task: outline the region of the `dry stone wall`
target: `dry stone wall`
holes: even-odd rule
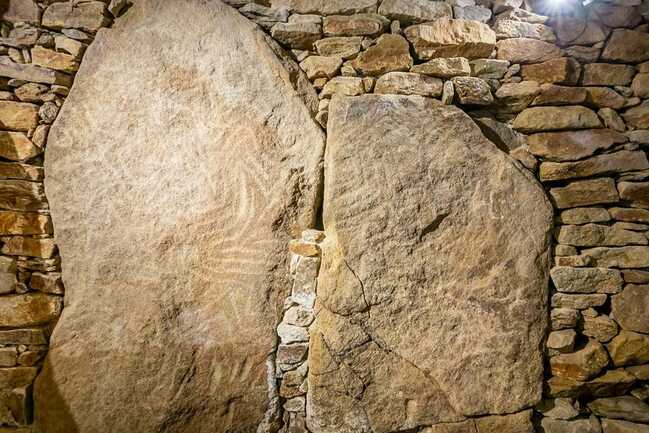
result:
[[[484,411],[463,419],[451,416],[442,422],[382,423],[381,432],[455,433],[520,432],[648,433],[649,429],[649,165],[646,152],[649,145],[649,3],[645,0],[597,1],[585,7],[578,3],[511,0],[353,0],[226,0],[262,28],[296,61],[319,95],[312,102],[315,118],[325,130],[334,99],[368,94],[418,96],[461,107],[502,151],[508,153],[543,185],[554,208],[555,229],[549,291],[547,336],[544,340],[545,374],[542,395],[521,405],[534,410]],[[42,367],[51,330],[63,308],[64,291],[60,272],[61,260],[52,236],[54,231],[43,186],[43,155],[47,148],[47,133],[66,97],[84,53],[98,29],[126,10],[126,2],[6,0],[0,3],[1,29],[0,50],[0,195],[0,432],[27,432],[32,419],[32,383]],[[278,343],[274,360],[281,421],[264,424],[268,431],[307,432],[309,360],[318,358],[322,368],[322,346],[309,334],[316,312],[316,280],[322,247],[331,241],[318,232],[308,231],[287,246],[292,258],[285,272],[292,280],[292,291],[277,319]],[[526,204],[530,216],[541,212],[541,202]],[[349,375],[338,382],[353,390],[355,383]],[[47,392],[43,392],[39,407],[48,407]]]

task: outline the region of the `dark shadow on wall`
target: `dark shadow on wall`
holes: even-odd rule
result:
[[[42,369],[35,382],[34,391],[34,399],[46,403],[40,405],[41,411],[34,410],[34,425],[32,433],[79,433],[78,427],[64,398],[61,394],[58,388],[54,372],[51,365],[51,359],[48,354]],[[55,420],[55,424],[44,425],[40,420],[42,413],[42,407],[47,407],[47,420]]]
[[[0,0],[0,19],[3,19],[5,14],[9,9],[9,1],[11,0]]]

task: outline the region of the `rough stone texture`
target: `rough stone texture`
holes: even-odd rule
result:
[[[627,124],[631,127],[639,129],[644,129],[649,128],[649,100],[644,100],[640,105],[630,108],[623,113],[623,116]]]
[[[436,78],[414,73],[400,72],[391,72],[384,75],[377,80],[375,87],[374,92],[380,94],[392,94],[415,95],[434,97],[439,97],[442,93],[442,80]]]
[[[405,35],[412,44],[419,59],[425,60],[437,57],[464,57],[470,59],[489,57],[496,43],[495,33],[486,24],[465,20],[457,20],[442,18],[429,23],[408,27],[405,31]]]
[[[606,45],[602,53],[602,59],[606,61],[638,63],[649,60],[649,34],[638,31],[619,29],[613,31],[611,36]]]
[[[362,37],[357,36],[355,37],[333,37],[321,39],[314,44],[317,51],[321,56],[331,56],[340,57],[344,59],[347,59],[355,57],[361,49],[361,45]]]
[[[57,318],[61,311],[62,307],[62,298],[54,296],[38,294],[26,294],[24,295],[16,295],[5,297],[0,297],[0,327],[25,327],[46,324]]]
[[[410,49],[407,40],[401,36],[397,35],[383,35],[377,39],[374,45],[363,52],[351,63],[354,69],[365,75],[376,76],[395,71],[407,71],[413,66],[413,61],[410,55]]]
[[[453,82],[458,103],[462,105],[489,105],[493,103],[494,99],[487,81],[474,77],[453,77]]]
[[[39,8],[34,0],[4,0],[0,14],[0,19],[12,22],[38,23],[41,15]]]
[[[389,20],[380,15],[374,14],[360,14],[351,16],[337,15],[325,17],[323,24],[323,31],[326,36],[378,36],[389,24]]]
[[[47,189],[63,261],[63,275],[66,285],[66,308],[52,336],[53,344],[35,388],[36,424],[45,433],[80,431],[170,432],[255,431],[260,423],[270,430],[278,404],[267,378],[275,373],[266,360],[277,344],[275,328],[287,290],[287,243],[291,236],[314,224],[324,137],[298,93],[301,74],[287,70],[260,29],[221,2],[174,2],[140,0],[109,30],[103,30],[88,50],[69,97],[51,131],[46,158]],[[136,112],[123,108],[138,105]]]
[[[440,422],[457,422],[467,415],[516,412],[536,402],[540,396],[541,362],[540,344],[545,325],[545,294],[548,235],[551,211],[542,192],[527,175],[485,139],[472,121],[458,109],[418,97],[364,95],[356,98],[334,97],[330,106],[325,185],[323,262],[319,279],[317,317],[311,329],[309,384],[309,428],[315,432],[357,432],[361,431],[392,432]],[[459,298],[474,300],[469,304],[457,304]],[[526,210],[533,202],[537,213]]]
[[[620,182],[618,185],[618,190],[622,199],[628,201],[638,207],[649,207],[649,182]]]
[[[602,419],[602,425],[603,433],[649,433],[649,425],[645,424],[640,424],[622,420]]]
[[[626,65],[599,63],[584,65],[584,71],[582,81],[583,84],[587,86],[599,86],[614,85],[625,86],[631,83],[635,74],[635,70],[632,66]]]
[[[622,330],[611,342],[607,347],[614,365],[619,366],[641,364],[649,362],[649,336],[629,331]]]
[[[428,75],[435,77],[446,78],[451,78],[457,76],[466,76],[471,75],[471,67],[467,59],[462,57],[453,57],[449,58],[436,58],[424,63],[412,67],[411,71],[421,74]]]
[[[649,168],[649,162],[646,155],[643,151],[620,151],[612,153],[596,156],[577,162],[545,162],[541,164],[540,171],[540,177],[542,181],[560,180],[584,177],[588,177],[596,175],[626,172],[624,171],[644,170]]]
[[[395,20],[399,21],[405,25],[416,24],[435,20],[441,18],[452,18],[453,14],[450,5],[442,1],[418,0],[383,0],[379,8],[378,12],[391,20]]]
[[[644,333],[649,333],[649,321],[647,315],[649,308],[649,285],[631,285],[626,286],[622,292],[612,297],[612,314],[616,321],[620,324],[623,329]]]
[[[41,67],[16,63],[13,62],[4,58],[0,58],[0,74],[4,77],[14,78],[20,80],[32,81],[34,82],[50,84],[71,85],[71,78],[66,74],[53,70],[46,69]]]
[[[28,131],[34,128],[38,125],[38,106],[30,103],[7,101],[0,101],[0,128],[15,131]]]
[[[551,83],[573,85],[578,81],[581,72],[581,68],[578,62],[571,58],[560,58],[552,59],[542,63],[527,65],[523,65],[521,72],[524,80],[536,81],[540,83]]]
[[[306,14],[319,13],[325,15],[346,14],[350,14],[370,12],[376,12],[377,8],[377,0],[356,0],[352,1],[346,0],[272,0],[271,3],[274,8],[287,7],[290,11],[301,14]],[[249,0],[244,0],[246,4]]]
[[[615,182],[609,178],[597,178],[599,179],[585,180],[572,182],[564,187],[558,187],[550,189],[550,195],[554,201],[557,208],[562,209],[596,204],[611,203],[616,203],[619,199],[619,195],[615,186]]]
[[[512,126],[516,129],[522,132],[531,132],[574,129],[582,129],[597,128],[601,126],[601,122],[596,113],[589,109],[581,106],[566,106],[564,107],[537,107],[529,108],[521,112],[516,118]]]
[[[581,159],[592,155],[599,150],[607,150],[615,144],[623,143],[627,140],[624,135],[609,129],[594,129],[590,130],[559,132],[540,133],[531,135],[528,138],[529,149],[533,154],[552,161],[569,161]]]
[[[596,376],[609,362],[609,358],[605,349],[600,343],[591,340],[585,347],[573,353],[556,355],[550,359],[550,365],[551,371],[554,376],[567,378],[584,381]]]
[[[526,38],[518,38],[514,39],[508,39],[502,40],[497,43],[497,58],[510,61],[512,63],[538,63],[561,57],[561,49],[553,44],[538,40]]]
[[[93,32],[108,24],[109,20],[104,14],[106,7],[105,3],[100,1],[91,1],[87,2],[80,2],[75,4],[69,3],[55,3],[49,6],[44,12],[42,18],[42,25],[46,27],[59,28],[78,28],[84,30]]]
[[[600,423],[594,416],[588,419],[568,420],[560,420],[548,418],[544,418],[542,421],[542,426],[545,433],[601,433]]]
[[[649,405],[634,397],[630,396],[625,396],[621,397],[605,398],[595,400],[588,404],[589,409],[595,414],[603,417],[648,423],[649,421]]]
[[[559,266],[552,269],[550,274],[553,282],[558,291],[569,293],[616,293],[621,290],[623,282],[620,272],[616,270],[601,268],[583,268],[561,267]]]

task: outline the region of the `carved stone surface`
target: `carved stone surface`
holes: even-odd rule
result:
[[[478,127],[461,110],[419,97],[365,95],[357,97],[335,96],[330,105],[325,177],[323,261],[318,284],[317,318],[311,329],[308,412],[310,430],[317,433],[394,432],[442,422],[459,422],[467,416],[516,412],[536,403],[540,397],[542,369],[540,344],[546,325],[547,254],[552,210],[539,185],[483,136]]]
[[[301,74],[287,70],[260,29],[221,2],[141,0],[112,29],[101,31],[85,57],[68,100],[51,132],[46,160],[47,190],[63,262],[66,307],[52,337],[52,347],[35,388],[37,426],[45,433],[96,432],[246,432],[269,429],[277,405],[272,390],[274,370],[268,359],[277,345],[275,329],[288,289],[287,240],[315,222],[324,138],[294,86]]]

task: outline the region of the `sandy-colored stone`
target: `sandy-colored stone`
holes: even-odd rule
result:
[[[516,83],[506,83],[499,87],[495,94],[501,105],[500,109],[505,112],[518,113],[522,111],[528,107],[541,91],[539,83],[535,81],[524,81]]]
[[[578,311],[574,309],[568,308],[553,308],[550,313],[551,323],[551,330],[560,330],[568,328],[573,328],[577,323],[579,319],[580,315]]]
[[[471,73],[479,78],[488,79],[502,79],[506,73],[510,65],[509,61],[496,59],[479,59],[471,62],[470,61]]]
[[[452,57],[448,58],[438,58],[432,59],[427,62],[416,65],[411,68],[411,71],[421,74],[442,78],[451,78],[457,76],[467,76],[471,75],[471,67],[467,59],[462,57]]]
[[[558,242],[564,244],[582,247],[589,246],[613,246],[636,245],[647,245],[648,241],[642,233],[613,226],[613,227],[597,224],[587,224],[583,225],[565,225],[560,227],[557,236]]]
[[[634,397],[630,396],[623,396],[621,397],[601,398],[588,403],[588,408],[596,415],[603,417],[648,423],[649,421],[649,405]]]
[[[560,352],[573,352],[576,335],[576,331],[573,329],[562,329],[564,330],[553,331],[549,333],[546,345],[548,348],[556,350]]]
[[[563,86],[546,83],[540,86],[540,93],[534,100],[532,105],[577,105],[582,104],[586,101],[587,95],[586,88]],[[523,65],[526,66],[534,66],[532,65]]]
[[[554,42],[556,37],[552,28],[542,24],[536,24],[513,20],[499,18],[494,23],[493,28],[496,33],[498,39],[515,38],[525,38],[536,39],[549,42]]]
[[[559,209],[597,204],[610,203],[614,203],[619,200],[619,196],[615,186],[615,182],[609,178],[601,178],[597,179],[578,181],[572,182],[564,187],[558,187],[550,189],[550,195]]]
[[[79,65],[74,55],[59,52],[39,46],[37,46],[31,49],[32,63],[35,65],[68,73],[71,73],[77,71]]]
[[[584,315],[583,318],[582,329],[581,331],[583,335],[594,338],[598,341],[602,343],[608,342],[617,335],[619,328],[616,322],[606,315],[602,315],[594,317]]]
[[[625,150],[612,153],[594,156],[584,160],[575,162],[545,162],[541,164],[540,171],[540,177],[542,181],[548,181],[587,177],[604,174],[621,173],[628,171],[644,170],[649,168],[649,161],[646,155],[643,151],[630,151]]]
[[[347,15],[371,12],[377,12],[377,0],[356,0],[352,1],[346,0],[271,0],[272,7],[276,8],[285,7],[294,13],[305,14],[312,14],[329,15],[342,14]],[[249,1],[243,0],[247,3]]]
[[[405,25],[416,24],[435,20],[441,18],[452,18],[453,14],[451,6],[443,1],[417,0],[383,0],[377,12],[385,16],[391,20],[396,20]]]
[[[48,273],[48,274],[36,272],[31,275],[29,282],[29,286],[33,289],[44,293],[57,294],[64,294],[64,289],[63,284],[60,273]]]
[[[443,83],[441,79],[415,73],[401,72],[391,72],[384,75],[377,80],[373,93],[385,94],[417,95],[431,97],[439,97],[442,93]]]
[[[640,129],[644,129],[649,128],[649,100],[644,100],[641,104],[626,110],[623,114],[624,119],[629,126],[633,128]]]
[[[630,422],[629,421],[609,419],[606,418],[601,421],[603,433],[649,433],[649,425]]]
[[[614,90],[606,87],[587,87],[587,104],[593,106],[600,108],[606,108],[619,109],[623,107],[626,101],[625,98]]]
[[[631,87],[633,88],[634,95],[643,98],[649,98],[649,73],[640,73],[642,74],[637,74],[633,80]]]
[[[410,48],[407,40],[399,35],[387,34],[379,37],[373,45],[366,50],[361,52],[352,63],[354,69],[367,76],[378,76],[388,72],[399,71],[409,71],[413,64],[413,61],[410,55]]]
[[[13,236],[15,237],[2,238],[2,244],[1,252],[6,255],[38,257],[45,258],[49,258],[53,256],[56,250],[53,238],[35,238],[31,237]]]
[[[584,71],[582,81],[583,84],[587,86],[625,86],[630,84],[635,74],[635,70],[632,66],[615,64],[601,63],[592,63],[584,66]]]
[[[627,140],[624,135],[609,129],[595,129],[591,130],[555,132],[533,134],[528,137],[528,144],[531,152],[535,155],[542,157],[547,160],[554,161],[571,161],[580,159],[593,155],[596,151],[609,149],[615,144],[623,143]]]
[[[635,223],[649,223],[649,210],[641,209],[625,208],[616,207],[608,209],[613,218],[617,220]]]
[[[559,216],[560,222],[564,224],[581,224],[599,222],[606,222],[611,220],[611,216],[607,210],[600,207],[585,207],[581,208],[569,209],[562,212]]]
[[[649,332],[649,321],[646,314],[649,310],[649,285],[638,285],[630,284],[626,286],[622,292],[612,297],[612,315],[623,329],[648,334]]]
[[[36,83],[54,84],[68,86],[71,84],[71,77],[63,73],[53,70],[43,68],[29,64],[19,64],[5,58],[0,58],[0,76],[4,77],[13,78],[20,80],[38,82]]]
[[[308,417],[311,432],[399,431],[443,422],[457,422],[467,415],[516,412],[538,401],[542,371],[540,345],[545,327],[546,268],[537,264],[546,258],[551,211],[539,186],[481,134],[473,122],[459,109],[419,97],[364,95],[356,98],[334,97],[330,105],[325,183],[323,261],[318,283],[319,312],[310,332]],[[484,206],[496,206],[491,215],[485,222]],[[537,211],[531,214],[526,208],[533,202]],[[492,197],[511,197],[496,202]],[[457,301],[471,298],[471,304]],[[399,184],[400,194],[392,193]],[[500,173],[495,179],[487,173]],[[490,305],[483,309],[473,305]]]
[[[521,74],[524,80],[536,81],[540,83],[551,83],[571,85],[576,84],[579,78],[581,70],[580,64],[575,59],[564,57],[549,60],[544,62],[535,64],[523,65],[521,70]]]
[[[608,248],[600,247],[584,250],[583,254],[590,256],[594,259],[598,266],[606,267],[629,268],[638,268],[649,267],[649,247],[643,246],[625,246],[627,247]]]
[[[405,35],[413,46],[418,59],[425,60],[438,57],[464,57],[468,59],[473,59],[489,57],[494,48],[496,41],[495,33],[485,24],[466,20],[441,18],[432,22],[408,27],[404,30]]]
[[[0,156],[3,158],[15,161],[23,161],[34,157],[42,153],[42,149],[34,145],[27,137],[24,133],[16,132],[0,131]]]
[[[637,364],[641,364],[649,362],[649,336],[629,331],[622,330],[619,335],[615,337],[607,347],[613,362],[616,366],[632,365]]]
[[[554,308],[565,308],[581,310],[587,309],[593,307],[597,307],[602,305],[606,302],[607,298],[606,294],[575,294],[555,293],[551,298],[551,306]]]
[[[497,46],[497,58],[510,61],[512,63],[520,63],[524,64],[531,63],[538,63],[547,61],[561,57],[561,49],[553,44],[535,39],[523,38],[513,38],[498,41]]]
[[[550,273],[553,283],[558,291],[569,293],[617,293],[622,289],[623,281],[619,271],[605,268],[583,268],[561,267],[554,267]]]
[[[104,14],[106,11],[106,3],[99,1],[91,1],[80,3],[53,3],[43,12],[42,21],[43,26],[57,29],[66,28],[75,28],[87,31],[94,32],[110,23],[110,21]]]
[[[272,37],[283,45],[293,49],[308,50],[312,50],[314,42],[318,41],[322,36],[322,29],[320,24],[299,22],[285,23],[280,22],[274,25],[271,29],[271,33]]]
[[[56,296],[41,294],[27,294],[23,295],[13,295],[0,297],[0,327],[27,327],[46,324],[53,321],[60,315],[63,303],[61,298]]]
[[[350,16],[340,15],[328,16],[324,18],[323,27],[323,31],[326,36],[377,36],[385,31],[389,24],[389,20],[382,16],[377,14],[359,14]]]
[[[573,129],[582,129],[597,128],[602,126],[601,122],[596,113],[586,107],[578,106],[567,106],[563,107],[537,107],[527,108],[518,115],[514,121],[513,127],[522,132],[532,132]]]
[[[322,56],[339,57],[345,59],[349,59],[355,57],[360,52],[361,48],[362,37],[358,36],[353,37],[331,37],[318,40],[314,45],[318,54]]]
[[[632,203],[634,206],[648,208],[649,206],[649,182],[618,182],[618,189],[621,199]]]
[[[543,418],[541,423],[545,433],[601,433],[600,423],[596,417],[591,417],[587,419],[563,420],[547,418]]]
[[[622,29],[615,29],[612,33],[601,55],[602,59],[606,61],[637,63],[643,62],[649,59],[649,34],[645,32]]]
[[[17,23],[23,22],[33,24],[38,24],[40,20],[41,12],[35,0],[5,0],[2,5],[2,9],[0,11],[0,18],[5,21]]]
[[[334,94],[338,93],[349,96],[357,96],[365,93],[362,79],[358,77],[336,77],[326,83],[320,94],[320,98],[331,98]]]
[[[597,375],[609,362],[609,357],[603,345],[591,339],[585,347],[575,352],[567,354],[562,354],[555,356],[550,359],[550,368],[553,375],[581,381],[585,381]]]
[[[275,368],[269,357],[278,345],[276,327],[289,286],[287,242],[315,223],[325,137],[299,93],[309,97],[304,75],[295,64],[275,55],[276,45],[256,25],[222,2],[139,0],[107,31],[101,31],[86,53],[70,94],[49,134],[46,157],[47,189],[63,264],[66,308],[52,335],[52,346],[35,386],[36,426],[43,433],[95,432],[186,432],[273,431],[277,426],[280,403],[274,385]]]
[[[500,416],[496,415],[482,417],[474,419],[477,430],[477,433],[534,433],[534,428],[532,424],[532,409],[513,414]]]
[[[339,71],[342,64],[342,59],[338,57],[310,56],[300,63],[300,67],[304,70],[307,76],[311,81],[319,78],[325,78],[329,79],[334,77]]]
[[[454,77],[452,81],[454,85],[457,102],[461,105],[491,105],[494,100],[489,84],[484,80],[474,77]]]
[[[27,131],[34,128],[38,125],[38,106],[30,103],[7,101],[0,101],[0,128],[15,131]]]

